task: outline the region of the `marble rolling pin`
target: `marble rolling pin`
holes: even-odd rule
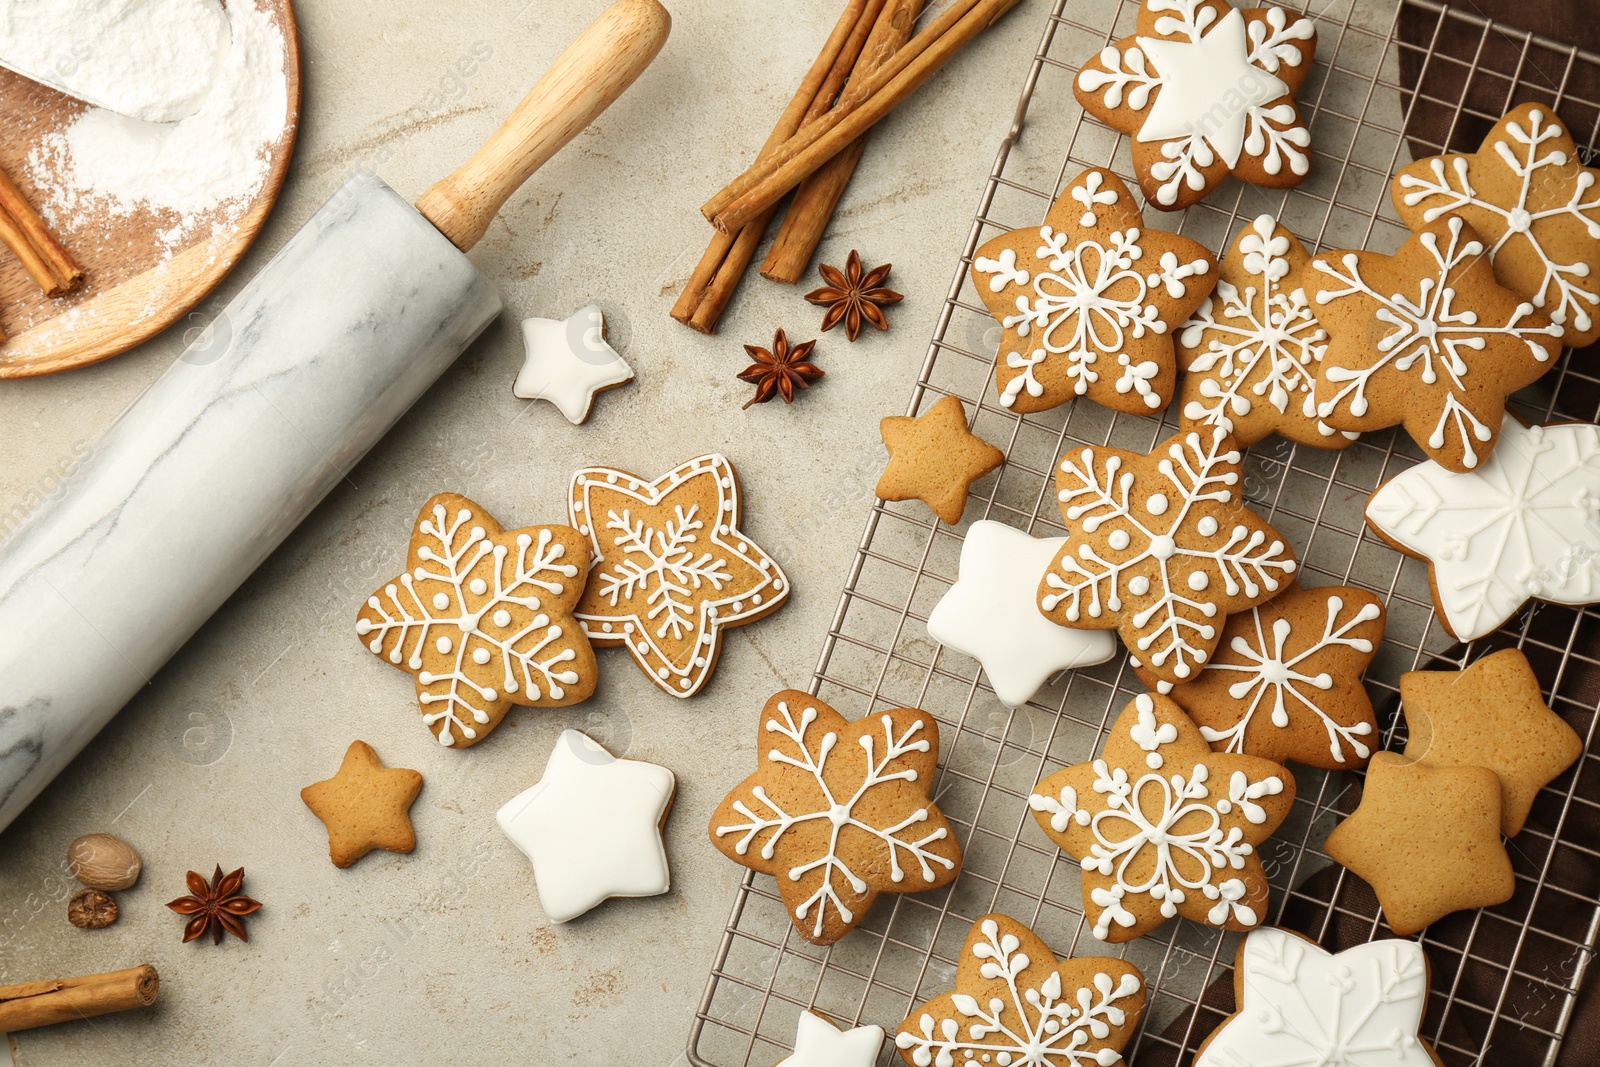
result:
[[[0,831],[10,823],[267,557],[502,309],[499,295],[463,253],[482,236],[495,212],[527,177],[620,95],[661,50],[671,19],[656,0],[617,0],[561,55],[491,139],[462,167],[411,204],[369,173],[354,176],[229,304],[209,330],[110,427],[61,492],[0,546]]]

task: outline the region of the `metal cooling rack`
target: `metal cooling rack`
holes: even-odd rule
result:
[[[1108,665],[1058,676],[1025,707],[1011,711],[997,701],[974,660],[936,645],[925,633],[927,613],[954,581],[963,529],[933,523],[924,508],[875,503],[810,689],[852,719],[889,706],[919,706],[940,721],[942,746],[935,796],[963,839],[964,871],[949,888],[930,893],[883,896],[856,930],[828,949],[810,945],[793,932],[771,878],[749,874],[741,885],[689,1038],[688,1061],[702,1065],[771,1065],[787,1055],[800,1011],[812,1006],[839,1024],[878,1023],[891,1033],[916,1003],[952,988],[957,955],[974,918],[996,909],[1029,923],[1060,956],[1121,954],[1142,968],[1150,987],[1149,1011],[1124,1055],[1137,1067],[1180,1063],[1232,1009],[1231,966],[1238,939],[1180,919],[1123,946],[1104,946],[1085,931],[1077,865],[1053,846],[1027,815],[1027,793],[1049,771],[1093,757],[1113,717],[1140,687],[1122,655]],[[1409,159],[1407,143],[1427,152],[1476,147],[1478,136],[1450,145],[1460,124],[1491,123],[1515,103],[1537,98],[1557,107],[1581,144],[1600,135],[1600,102],[1577,96],[1578,71],[1600,71],[1600,58],[1422,0],[1327,0],[1310,6],[1319,26],[1317,64],[1298,98],[1309,116],[1318,157],[1310,179],[1287,194],[1229,182],[1182,215],[1145,218],[1223,250],[1241,225],[1263,211],[1275,213],[1313,250],[1348,247],[1393,251],[1407,235],[1388,204],[1387,179]],[[1043,537],[1064,533],[1051,485],[1055,459],[1074,443],[1146,450],[1175,430],[1175,420],[1121,415],[1086,401],[1023,417],[997,406],[992,380],[999,330],[965,280],[973,251],[992,235],[1040,221],[1057,193],[1087,165],[1132,175],[1126,139],[1084,117],[1070,94],[1076,63],[1134,28],[1138,0],[1070,0],[1055,0],[946,297],[909,411],[956,394],[974,414],[974,431],[1007,450],[1007,465],[975,486],[966,518],[991,517]],[[1518,892],[1505,906],[1451,915],[1421,935],[1433,968],[1425,1034],[1447,1064],[1555,1064],[1600,932],[1600,810],[1600,756],[1592,751],[1543,792],[1526,829],[1511,844]],[[1385,479],[1422,458],[1407,437],[1388,432],[1366,436],[1343,453],[1318,452],[1272,438],[1247,450],[1245,491],[1250,503],[1297,546],[1306,585],[1352,584],[1387,598],[1388,632],[1367,676],[1389,748],[1405,741],[1396,713],[1398,675],[1416,667],[1465,665],[1493,645],[1517,644],[1529,655],[1554,707],[1592,744],[1600,683],[1600,612],[1534,604],[1477,647],[1457,645],[1435,620],[1425,569],[1363,532],[1364,500]],[[1388,936],[1369,888],[1333,864],[1319,847],[1334,824],[1354,807],[1360,775],[1297,767],[1295,811],[1261,851],[1274,887],[1270,920],[1331,944]],[[1524,417],[1596,419],[1600,390],[1591,351],[1571,360],[1513,401]],[[1427,93],[1435,82],[1497,96],[1503,84],[1504,105],[1487,112]],[[1407,124],[1419,107],[1441,115],[1451,134],[1431,145]],[[1439,41],[1467,39],[1470,61],[1443,54]],[[901,1062],[888,1042],[880,1063]]]

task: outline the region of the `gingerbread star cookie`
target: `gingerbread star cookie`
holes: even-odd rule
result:
[[[895,1044],[905,1062],[913,1067],[956,1064],[1025,1064],[1037,1067],[1113,1067],[1124,1062],[1121,1053],[1140,1021],[1148,997],[1143,975],[1133,964],[1117,958],[1093,957],[1058,960],[1041,939],[1024,924],[1004,914],[992,913],[974,923],[959,956],[954,989],[914,1009],[896,1033]]]
[[[1362,433],[1401,424],[1427,456],[1447,469],[1464,472],[1481,466],[1495,446],[1506,397],[1551,370],[1560,352],[1560,328],[1543,312],[1499,284],[1477,231],[1453,214],[1422,227],[1393,256],[1361,251],[1334,251],[1312,258],[1302,281],[1330,338],[1315,384],[1318,417],[1336,429]]]
[[[1263,214],[1242,230],[1222,260],[1216,289],[1178,333],[1180,365],[1185,372],[1180,397],[1183,429],[1227,428],[1244,447],[1275,433],[1298,443],[1329,449],[1344,448],[1358,435],[1335,430],[1317,417],[1312,387],[1328,340],[1300,283],[1309,255],[1296,237],[1272,216]]]
[[[960,522],[972,483],[1005,462],[1002,451],[970,432],[961,400],[947,395],[917,417],[893,416],[882,419],[879,429],[891,459],[879,480],[875,494],[884,501],[922,500],[943,522],[953,525]]]
[[[351,744],[335,777],[305,787],[300,794],[304,803],[328,829],[330,858],[337,868],[347,868],[375,849],[407,854],[415,850],[416,838],[408,813],[423,784],[423,776],[415,770],[385,767],[373,749],[359,739]]]
[[[1220,641],[1226,616],[1268,600],[1287,584],[1297,567],[1293,551],[1276,531],[1241,503],[1240,453],[1224,430],[1177,433],[1145,455],[1112,448],[1084,447],[1062,457],[1057,474],[1058,501],[1070,535],[1039,585],[1039,606],[1046,616],[1060,624],[1085,629],[1117,629],[1130,653],[1152,678],[1177,683],[1191,677],[1208,661]]]
[[[1052,841],[1082,864],[1084,910],[1096,938],[1115,943],[1134,939],[1178,915],[1224,930],[1248,930],[1266,918],[1269,882],[1256,851],[1290,813],[1295,793],[1294,777],[1280,765],[1258,757],[1213,752],[1193,722],[1168,697],[1141,693],[1125,708],[1112,727],[1100,758],[1056,772],[1039,783],[1028,800],[1036,820]]]
[[[1547,313],[1562,330],[1561,344],[1583,348],[1600,339],[1596,308],[1600,301],[1600,171],[1583,166],[1573,137],[1551,109],[1531,102],[1512,110],[1494,126],[1477,152],[1428,157],[1401,169],[1391,184],[1392,199],[1401,220],[1414,230],[1452,212],[1462,218],[1483,238],[1500,282]]]
[[[1510,899],[1515,889],[1511,862],[1500,839],[1501,785],[1496,773],[1483,767],[1445,767],[1416,762],[1395,752],[1379,751],[1372,756],[1358,808],[1330,833],[1323,850],[1333,859],[1373,886],[1392,931],[1405,938],[1454,911],[1493,906]]]
[[[713,453],[689,461],[651,482],[617,469],[593,466],[574,473],[569,498],[570,521],[587,541],[595,566],[575,614],[596,646],[626,646],[641,669],[663,690],[678,697],[692,696],[705,685],[719,656],[724,630],[757,621],[781,607],[789,597],[790,585],[780,566],[739,529],[743,509],[734,470],[724,457]]]
[[[825,946],[836,942],[859,922],[880,892],[904,893],[938,888],[954,880],[962,853],[945,816],[929,798],[938,755],[938,727],[932,716],[916,708],[903,708],[877,712],[851,723],[825,703],[803,692],[788,689],[773,696],[764,707],[758,732],[759,768],[723,799],[710,820],[710,841],[727,857],[753,870],[773,875],[797,931],[810,942]]]
[[[1272,6],[1237,10],[1224,0],[1143,0],[1135,34],[1112,43],[1082,65],[1074,84],[1075,97],[1085,110],[1118,131],[1133,135],[1132,158],[1142,191],[1151,203],[1164,210],[1180,210],[1202,199],[1229,174],[1258,185],[1282,189],[1299,184],[1310,171],[1310,135],[1293,98],[1311,69],[1317,36],[1313,20]]]
[[[1120,412],[1149,415],[1170,403],[1176,381],[1173,330],[1198,308],[1215,286],[1216,261],[1202,245],[1172,233],[1144,228],[1141,213],[1123,182],[1109,170],[1090,169],[1077,176],[1050,209],[1043,226],[1014,230],[989,241],[978,251],[970,273],[975,289],[1004,330],[995,371],[1001,405],[1022,413],[1044,411],[1081,395]]]
[[[407,570],[370,596],[358,615],[356,631],[370,651],[413,675],[424,722],[443,746],[470,746],[490,735],[513,705],[560,708],[586,700],[596,688],[597,670],[592,647],[572,615],[590,567],[583,536],[569,526],[537,526],[507,531],[479,505],[460,494],[437,494],[423,506],[410,541]]]
[[[1577,760],[1583,753],[1583,742],[1575,730],[1543,702],[1538,680],[1522,651],[1507,648],[1480,659],[1462,671],[1418,671],[1401,675],[1400,693],[1410,734],[1404,755],[1434,766],[1478,766],[1493,770],[1501,781],[1502,799],[1500,833],[1509,838],[1521,832],[1538,792]]]
[[[1177,686],[1153,677],[1143,665],[1134,667],[1141,679],[1183,707],[1215,750],[1256,755],[1279,762],[1291,760],[1326,769],[1354,769],[1365,765],[1377,740],[1373,705],[1360,679],[1380,643],[1386,622],[1382,601],[1375,595],[1350,587],[1301,588],[1293,586],[1272,600],[1228,618],[1216,653],[1195,677]]]

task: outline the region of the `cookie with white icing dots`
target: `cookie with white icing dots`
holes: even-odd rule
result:
[[[1247,446],[1276,433],[1295,442],[1326,449],[1344,448],[1358,435],[1334,430],[1317,416],[1313,386],[1328,339],[1300,282],[1309,256],[1301,242],[1271,215],[1261,215],[1242,230],[1222,260],[1216,291],[1178,333],[1180,365],[1185,372],[1180,393],[1183,429],[1207,429],[1217,426],[1230,430],[1241,446]]]
[[[1310,135],[1293,97],[1311,70],[1316,41],[1314,20],[1272,6],[1237,10],[1224,0],[1143,0],[1135,34],[1112,43],[1082,65],[1074,84],[1075,97],[1085,110],[1118,131],[1131,135],[1133,163],[1146,198],[1159,209],[1180,210],[1200,200],[1230,174],[1258,185],[1284,189],[1301,183],[1311,166]]]
[[[1290,760],[1325,769],[1352,769],[1365,766],[1378,741],[1374,708],[1361,680],[1382,639],[1386,616],[1380,597],[1352,587],[1291,588],[1274,599],[1228,618],[1217,652],[1194,678],[1176,686],[1150,676],[1144,667],[1134,664],[1141,678],[1184,708],[1215,750],[1261,756],[1279,762]]]
[[[1144,227],[1141,213],[1124,183],[1112,171],[1095,168],[1080,173],[1050,209],[1043,225],[1014,230],[986,242],[974,259],[970,277],[982,300],[1004,329],[995,372],[1001,405],[1018,412],[1040,412],[1082,395],[1121,412],[1150,415],[1169,404],[1177,381],[1173,332],[1214,289],[1217,263],[1209,251],[1192,239]]]
[[[513,705],[560,708],[588,699],[597,685],[597,665],[591,644],[573,614],[589,572],[589,551],[583,535],[569,526],[551,525],[505,530],[484,508],[463,496],[446,492],[428,500],[415,523],[406,558],[407,570],[369,596],[357,617],[356,632],[370,652],[413,675],[424,722],[443,746],[468,747],[490,735]]]
[[[1302,281],[1330,338],[1319,369],[1315,389],[1318,417],[1336,429],[1361,433],[1401,425],[1430,459],[1453,471],[1479,468],[1495,446],[1506,397],[1552,370],[1560,353],[1561,326],[1498,282],[1478,233],[1459,216],[1447,215],[1415,231],[1393,256],[1363,251],[1331,251],[1312,258]]]
[[[1252,929],[1267,916],[1268,881],[1257,851],[1289,814],[1295,795],[1295,779],[1285,767],[1261,757],[1214,752],[1199,730],[1177,704],[1158,694],[1140,694],[1125,708],[1112,727],[1100,758],[1057,771],[1039,783],[1028,800],[1036,821],[1058,847],[1081,862],[1084,911],[1096,939],[1126,942],[1179,915],[1213,927],[1234,931]]]
[[[1529,598],[1577,606],[1600,602],[1600,554],[1593,548],[1600,519],[1600,426],[1576,423],[1527,427],[1508,413],[1501,426],[1499,446],[1479,469],[1464,473],[1451,472],[1430,461],[1418,464],[1384,483],[1369,499],[1365,512],[1368,525],[1386,543],[1429,564],[1431,590],[1441,624],[1463,642],[1485,636],[1509,621]]]
[[[1286,539],[1241,503],[1241,454],[1224,429],[1177,433],[1145,455],[1107,447],[1080,447],[1061,458],[1056,477],[1058,501],[1070,535],[1039,585],[1039,607],[1053,622],[1082,629],[1117,629],[1127,647],[1152,678],[1178,683],[1193,676],[1210,658],[1221,639],[1225,618],[1269,599],[1288,584],[1298,565]]]
[[[592,467],[576,471],[570,487],[569,519],[586,541],[595,566],[575,614],[597,647],[626,646],[641,669],[664,691],[683,698],[697,693],[708,680],[720,653],[724,630],[757,621],[783,606],[790,593],[789,581],[778,564],[740,529],[742,510],[738,484],[731,464],[722,455],[710,454],[689,461],[651,482],[614,468]]]
[[[975,922],[961,951],[953,990],[914,1008],[896,1033],[895,1044],[905,1062],[916,1067],[958,1064],[1028,1064],[1040,1067],[1114,1067],[1124,1062],[1121,1053],[1140,1021],[1148,996],[1143,974],[1128,961],[1107,957],[1087,957],[1058,960],[1042,940],[1024,924],[1004,914],[992,913]]]
[[[824,946],[836,942],[859,922],[880,892],[903,893],[936,889],[954,880],[960,868],[961,851],[949,822],[929,798],[938,756],[938,725],[928,713],[911,707],[881,711],[851,722],[819,699],[794,689],[773,695],[763,710],[757,736],[758,769],[724,798],[710,819],[710,839],[718,850],[739,864],[776,878],[779,892],[797,931],[810,942]]]
[[[1573,137],[1549,107],[1530,103],[1512,110],[1493,127],[1477,152],[1427,157],[1401,169],[1391,184],[1392,200],[1402,221],[1415,230],[1450,212],[1464,218],[1484,240],[1500,282],[1546,312],[1562,328],[1561,343],[1584,348],[1600,338],[1600,171],[1583,166]]]

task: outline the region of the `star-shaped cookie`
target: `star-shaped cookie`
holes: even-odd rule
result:
[[[1360,679],[1382,639],[1386,619],[1381,598],[1353,587],[1291,588],[1271,600],[1227,619],[1216,654],[1194,678],[1177,686],[1153,677],[1144,666],[1134,667],[1141,679],[1182,706],[1214,749],[1260,756],[1279,762],[1290,760],[1328,769],[1354,769],[1365,765],[1377,740],[1373,705]]]
[[[963,540],[957,581],[931,611],[927,624],[929,634],[939,643],[978,658],[998,699],[1013,708],[1026,703],[1051,675],[1063,670],[1107,662],[1115,652],[1115,641],[1108,632],[1072,629],[1054,624],[1039,612],[1036,601],[1039,578],[1065,543],[1066,538],[1036,538],[997,521],[981,520],[972,524]]]
[[[1294,777],[1280,765],[1258,757],[1213,752],[1192,721],[1168,697],[1140,693],[1114,722],[1100,758],[1060,770],[1038,783],[1028,802],[1038,824],[1059,848],[1081,862],[1084,913],[1096,938],[1115,943],[1134,939],[1177,915],[1218,928],[1237,931],[1253,928],[1266,917],[1269,881],[1256,851],[1289,814],[1295,794]]]
[[[675,795],[675,777],[669,769],[649,763],[617,758],[585,734],[569,729],[560,734],[539,782],[505,804],[496,815],[499,826],[532,863],[541,904],[552,923],[567,922],[612,897],[646,897],[668,892],[670,877],[661,831]]]
[[[1199,201],[1230,173],[1258,185],[1282,189],[1298,184],[1310,172],[1310,136],[1293,98],[1311,69],[1316,40],[1314,20],[1272,6],[1237,10],[1224,0],[1143,0],[1135,34],[1112,43],[1082,65],[1074,84],[1075,97],[1085,110],[1118,131],[1133,135],[1132,158],[1144,195],[1161,210],[1179,210]]]
[[[1543,702],[1539,682],[1522,651],[1507,648],[1481,658],[1462,671],[1418,671],[1401,675],[1400,694],[1409,732],[1405,755],[1433,766],[1484,766],[1499,775],[1502,794],[1500,833],[1509,838],[1520,832],[1539,791],[1576,761],[1583,754],[1583,742],[1575,730]]]
[[[1600,426],[1578,423],[1527,427],[1508,412],[1501,424],[1500,444],[1479,469],[1458,474],[1426,461],[1388,480],[1370,497],[1364,513],[1371,529],[1389,545],[1428,562],[1432,592],[1440,621],[1451,634],[1464,642],[1487,635],[1509,620],[1530,597],[1579,607],[1600,599]]]
[[[1004,462],[1003,452],[970,432],[962,402],[954,396],[943,397],[918,417],[894,416],[883,418],[879,428],[890,458],[876,488],[876,495],[886,501],[921,500],[943,521],[952,525],[960,522],[972,483]]]
[[[1391,184],[1392,199],[1401,220],[1414,230],[1448,213],[1459,215],[1483,237],[1500,282],[1544,310],[1563,329],[1561,344],[1583,348],[1600,339],[1596,308],[1600,303],[1600,171],[1583,166],[1573,137],[1550,108],[1529,102],[1511,111],[1494,126],[1477,152],[1423,158],[1400,170]]]
[[[1241,503],[1241,454],[1223,429],[1178,433],[1145,455],[1112,448],[1084,447],[1066,454],[1057,466],[1057,495],[1069,537],[1039,585],[1039,606],[1046,616],[1063,625],[1088,629],[1117,629],[1130,653],[1153,678],[1176,683],[1189,678],[1209,660],[1219,641],[1226,616],[1268,600],[1287,584],[1297,567],[1293,551],[1276,531]]]
[[[415,850],[416,838],[408,813],[423,784],[423,776],[415,770],[385,767],[370,745],[358,740],[351,744],[335,777],[302,788],[301,799],[328,830],[330,858],[336,867],[347,868],[375,849],[407,854]]]
[[[994,912],[976,921],[959,956],[954,989],[914,1009],[896,1033],[895,1044],[905,1062],[913,1067],[956,1064],[1012,1064],[1021,1067],[1112,1067],[1124,1063],[1120,1052],[1133,1035],[1146,1004],[1147,992],[1142,973],[1131,963],[1117,958],[1093,957],[1058,960],[1040,938],[1022,922]]]
[[[526,400],[547,399],[574,425],[587,421],[596,393],[627,383],[633,379],[633,370],[606,341],[603,314],[598,305],[584,305],[565,320],[530,318],[523,322],[525,360],[512,389],[515,396]]]
[[[1560,352],[1560,330],[1544,313],[1499,284],[1480,237],[1461,217],[1450,215],[1422,227],[1392,256],[1362,251],[1333,251],[1314,257],[1303,273],[1304,286],[1330,339],[1319,368],[1315,391],[1318,417],[1335,429],[1365,433],[1400,424],[1430,459],[1451,470],[1466,471],[1482,465],[1495,445],[1506,398],[1552,369]]]
[[[589,583],[575,612],[589,638],[602,647],[624,645],[649,678],[672,696],[689,697],[703,688],[720,654],[724,630],[757,621],[779,608],[789,598],[790,584],[778,564],[739,529],[743,510],[734,469],[722,455],[710,454],[686,462],[652,482],[614,468],[592,467],[575,472],[568,497],[570,520],[587,541],[594,563]]]
[[[1042,226],[1014,230],[988,241],[975,255],[970,277],[981,299],[1004,328],[995,370],[1001,406],[1023,413],[1044,411],[1081,395],[1118,411],[1148,415],[1168,405],[1176,382],[1173,330],[1198,308],[1215,286],[1216,262],[1207,249],[1190,239],[1144,226],[1141,213],[1123,182],[1112,171],[1097,168],[1083,171],[1054,202]]]
[[[936,889],[956,878],[962,854],[946,818],[929,798],[938,756],[938,725],[928,713],[914,708],[887,709],[851,723],[827,704],[803,692],[788,689],[773,696],[763,710],[757,738],[759,767],[721,801],[710,821],[710,838],[715,847],[734,862],[777,878],[779,892],[797,931],[810,942],[826,946],[839,940],[859,922],[880,892],[900,893]]]
[[[1323,849],[1333,859],[1373,886],[1392,931],[1406,938],[1454,911],[1492,906],[1510,900],[1515,888],[1512,865],[1500,838],[1501,786],[1495,772],[1481,767],[1439,767],[1413,761],[1395,752],[1379,751],[1372,756],[1358,808],[1331,832]]]
[[[592,646],[572,616],[590,566],[584,538],[570,526],[538,526],[506,531],[484,508],[465,497],[445,492],[430,499],[422,508],[407,551],[407,570],[367,598],[357,617],[356,632],[370,651],[413,675],[424,722],[443,746],[470,746],[490,735],[513,705],[560,708],[586,700],[596,688],[597,670]]]
[[[797,1025],[796,1043],[792,1054],[780,1062],[779,1067],[873,1067],[886,1036],[882,1026],[866,1025],[842,1031],[824,1017],[810,1010],[801,1012]]]

